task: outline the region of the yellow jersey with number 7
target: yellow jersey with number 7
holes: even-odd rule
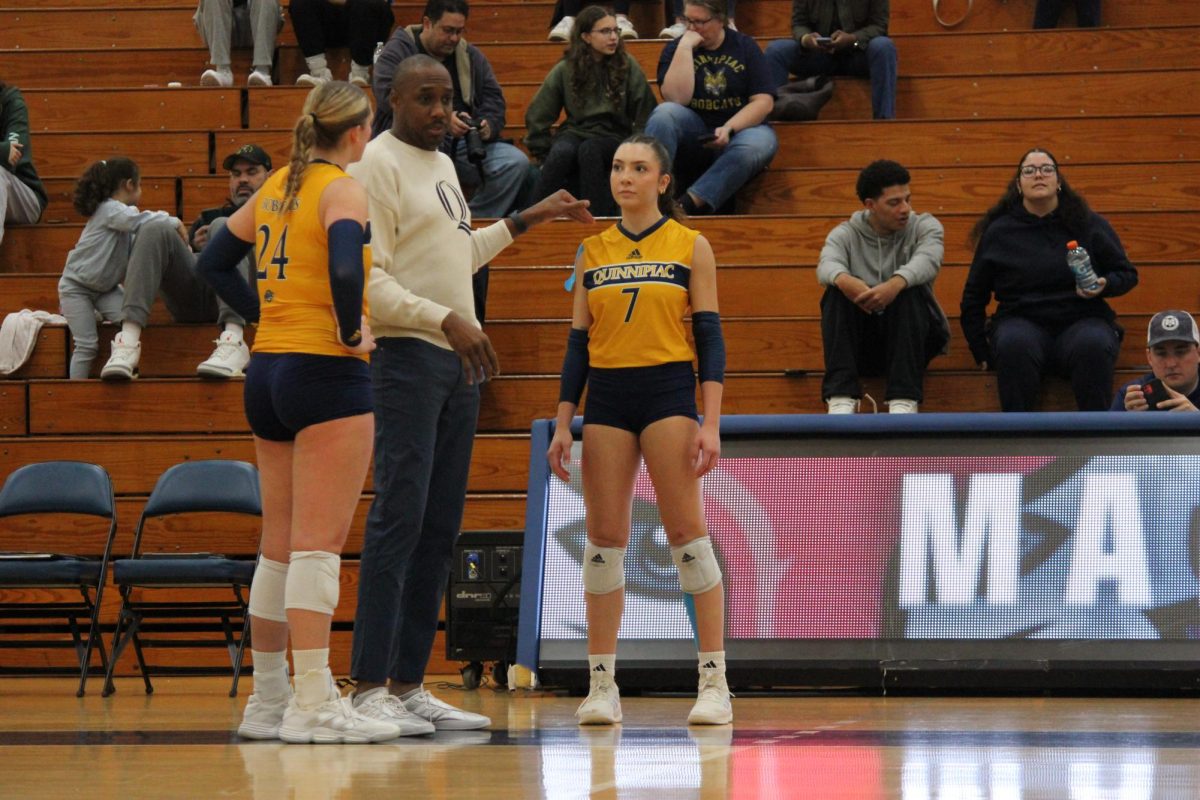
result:
[[[339,342],[329,278],[329,258],[327,232],[318,213],[321,195],[332,181],[350,178],[339,166],[315,161],[306,167],[300,188],[288,208],[284,208],[284,193],[289,168],[284,168],[270,176],[258,192],[255,205],[257,283],[261,312],[253,348],[256,353],[301,353],[368,358],[365,354],[356,356],[347,352]],[[368,225],[363,252],[364,282],[371,263]],[[361,313],[368,314],[365,291]]]
[[[663,217],[657,224],[636,236],[625,230],[619,223],[584,241],[581,247],[582,274],[592,321],[589,331],[589,361],[591,366],[602,368],[637,367],[694,360],[694,352],[686,337],[683,318],[690,304],[689,289],[693,253],[698,231],[686,227],[673,219]]]

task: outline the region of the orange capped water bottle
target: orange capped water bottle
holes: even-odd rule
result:
[[[1067,243],[1067,262],[1074,276],[1078,288],[1088,291],[1093,291],[1099,288],[1099,280],[1091,265],[1090,256],[1085,248],[1079,245],[1077,241],[1072,240]]]

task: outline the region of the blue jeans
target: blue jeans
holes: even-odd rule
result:
[[[528,157],[511,143],[493,140],[485,145],[486,155],[482,165],[485,178],[481,181],[479,169],[467,159],[464,139],[455,139],[453,159],[460,184],[464,189],[476,189],[468,203],[473,217],[501,218],[517,207],[530,165]]]
[[[1069,379],[1080,411],[1107,411],[1112,398],[1114,371],[1122,336],[1121,331],[1105,319],[1097,317],[1083,318],[1063,327],[1052,329],[1019,316],[1008,316],[995,320],[990,337],[1002,411],[1037,411],[1042,379],[1049,372]]]
[[[876,36],[869,41],[865,51],[857,48],[844,50],[835,54],[803,49],[795,39],[778,40],[768,45],[765,54],[777,85],[781,86],[787,82],[789,73],[800,78],[818,75],[870,76],[873,114],[875,119],[895,119],[895,100],[898,69],[898,58],[895,45],[888,36]]]
[[[699,137],[713,132],[695,111],[678,103],[664,102],[655,108],[646,124],[645,133],[658,139],[665,147],[674,165],[688,164],[692,169],[703,169],[703,173],[689,186],[680,186],[715,210],[724,205],[740,188],[769,164],[778,149],[778,139],[770,126],[763,124],[738,131],[722,151],[707,148],[698,143]]]
[[[405,683],[422,681],[438,625],[439,612],[461,523],[479,404],[478,385],[467,385],[459,357],[453,352],[412,337],[380,338],[371,359],[375,425],[374,481],[375,495],[366,523],[353,639],[351,675],[356,679],[379,684],[388,679]]]

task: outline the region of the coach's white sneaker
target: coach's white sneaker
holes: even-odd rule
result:
[[[610,725],[622,721],[622,713],[618,686],[611,678],[605,679],[594,679],[590,685],[589,694],[580,705],[576,712],[577,717],[580,725]]]
[[[492,723],[489,717],[458,708],[436,698],[422,686],[415,693],[402,701],[407,710],[418,717],[432,723],[437,730],[473,730],[487,727]]]
[[[265,700],[257,693],[251,693],[244,711],[242,721],[237,730],[238,735],[244,738],[259,740],[273,740],[278,738],[280,725],[291,698],[290,692],[275,700]]]
[[[396,738],[401,734],[400,727],[393,722],[373,719],[363,715],[354,708],[351,699],[335,696],[311,709],[301,709],[293,696],[288,705],[279,728],[279,738],[285,742],[305,744],[309,743],[322,744],[340,743],[357,744],[385,741]]]
[[[422,735],[432,734],[436,731],[433,723],[409,711],[399,698],[389,693],[386,687],[378,687],[354,696],[353,705],[359,713],[369,718],[393,723],[399,727],[401,736]]]
[[[733,717],[729,691],[724,673],[702,671],[699,680],[697,700],[688,716],[688,724],[713,725],[723,725],[732,722]]]

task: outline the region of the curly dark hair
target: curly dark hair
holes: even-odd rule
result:
[[[563,58],[572,71],[572,87],[577,94],[584,96],[602,89],[611,103],[618,111],[624,106],[625,86],[629,68],[623,43],[619,36],[616,51],[611,55],[603,56],[598,62],[593,56],[593,48],[582,39],[584,33],[590,33],[598,21],[612,14],[603,7],[592,5],[583,9],[576,18]]]
[[[1035,147],[1026,151],[1019,160],[1002,197],[976,222],[971,231],[969,240],[972,247],[976,247],[989,226],[997,219],[1009,213],[1023,203],[1019,185],[1021,168],[1028,157],[1035,153],[1042,153],[1050,159],[1056,167],[1060,188],[1057,213],[1068,230],[1077,238],[1082,237],[1087,229],[1088,220],[1092,212],[1086,200],[1071,188],[1054,155],[1044,148]]]
[[[872,162],[861,171],[856,181],[856,191],[860,201],[864,202],[868,199],[878,199],[886,189],[892,186],[901,186],[909,184],[911,180],[910,173],[900,164],[892,160],[880,159]]]
[[[73,198],[73,205],[76,211],[85,217],[91,217],[102,203],[111,197],[118,188],[127,180],[132,180],[135,185],[140,182],[138,168],[135,162],[121,156],[91,163],[76,183]]]

